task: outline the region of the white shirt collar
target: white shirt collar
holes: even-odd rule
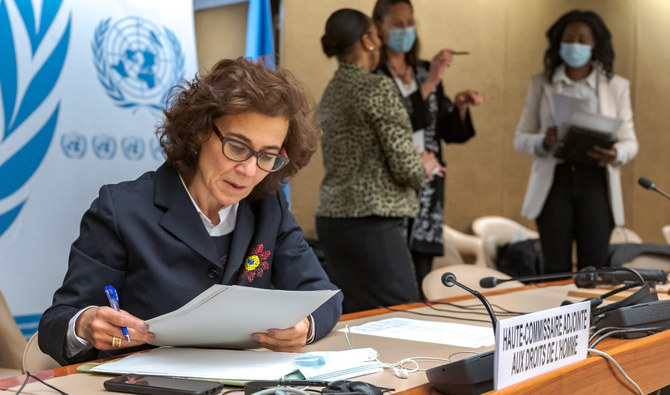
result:
[[[180,180],[199,215],[202,222],[210,236],[221,236],[229,234],[235,229],[236,217],[236,213],[239,206],[239,202],[223,208],[218,212],[220,220],[218,225],[213,225],[209,218],[204,214],[189,192],[181,175],[179,175]]]
[[[584,82],[593,90],[597,89],[597,73],[599,68],[597,64],[592,63],[593,67],[591,72],[584,80],[580,81],[574,81],[569,78],[566,73],[565,68],[565,64],[562,64],[557,67],[554,73],[552,80],[553,83],[561,82],[570,85],[576,84],[582,82]]]

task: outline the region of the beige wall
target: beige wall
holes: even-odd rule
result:
[[[248,6],[248,2],[239,3],[196,11],[194,18],[196,42],[199,71],[201,73],[209,69],[220,59],[244,56]]]
[[[661,227],[670,223],[670,202],[636,185],[637,178],[644,175],[654,181],[659,188],[670,191],[670,117],[666,108],[670,86],[670,47],[664,44],[666,37],[670,37],[670,0],[413,0],[423,56],[428,58],[441,47],[470,51],[470,55],[457,57],[444,76],[445,90],[451,95],[463,88],[473,88],[487,93],[490,99],[485,105],[472,111],[477,133],[476,137],[464,145],[451,145],[446,148],[448,163],[446,222],[463,231],[468,231],[472,220],[481,215],[504,215],[534,228],[534,223],[519,216],[532,158],[515,151],[512,146],[513,134],[521,112],[530,76],[541,71],[541,59],[546,43],[544,32],[559,15],[575,7],[595,10],[605,19],[613,34],[616,53],[615,71],[631,81],[634,116],[640,147],[638,157],[624,167],[622,176],[627,226],[639,233],[645,241],[662,242]],[[294,72],[317,102],[336,67],[336,61],[322,55],[319,42],[327,17],[337,8],[351,7],[370,14],[375,0],[283,0],[284,15],[279,53],[281,65]],[[198,58],[201,72],[222,58],[243,56],[246,25],[247,2],[195,12]],[[310,165],[291,182],[293,212],[308,236],[314,236],[314,215],[323,168],[319,151]]]
[[[466,232],[474,218],[484,215],[504,215],[534,228],[533,223],[519,216],[532,158],[515,151],[512,146],[513,134],[521,112],[530,76],[540,71],[546,42],[544,32],[559,15],[573,8],[592,9],[603,17],[612,32],[616,53],[615,72],[631,80],[635,124],[640,144],[639,157],[623,168],[623,184],[627,226],[638,232],[645,241],[662,242],[661,227],[670,223],[670,202],[635,185],[638,177],[647,176],[660,188],[670,191],[670,132],[670,120],[666,106],[670,84],[670,47],[663,43],[670,34],[670,3],[666,0],[413,0],[423,57],[428,58],[441,47],[470,51],[470,55],[457,57],[444,76],[445,90],[451,95],[463,88],[472,88],[488,93],[490,100],[472,111],[477,133],[476,137],[465,145],[450,145],[446,150],[448,165],[446,222]],[[319,43],[327,17],[336,9],[350,7],[370,14],[375,0],[284,0],[284,17],[280,52],[282,66],[292,71],[305,85],[317,101],[336,67],[336,61],[322,55]],[[294,214],[308,236],[314,236],[314,213],[323,170],[320,152],[309,165],[291,183]]]

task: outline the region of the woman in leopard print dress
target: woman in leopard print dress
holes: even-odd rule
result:
[[[416,301],[419,297],[411,256],[403,235],[403,218],[416,216],[418,208],[416,193],[423,185],[427,177],[426,170],[438,165],[435,155],[417,153],[413,147],[410,122],[393,81],[388,77],[371,73],[377,66],[381,44],[374,25],[368,17],[356,10],[345,9],[334,12],[328,20],[322,42],[324,52],[328,57],[337,56],[339,66],[323,95],[317,111],[324,131],[322,142],[325,175],[320,188],[320,196],[317,211],[317,232],[326,257],[327,272],[333,282],[344,291],[343,311],[350,312]]]

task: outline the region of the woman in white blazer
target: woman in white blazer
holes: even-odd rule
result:
[[[607,266],[609,238],[614,225],[623,225],[624,217],[619,167],[634,158],[639,150],[633,124],[628,80],[613,74],[614,52],[611,43],[611,34],[601,18],[593,12],[575,10],[563,15],[546,33],[550,45],[544,55],[544,72],[533,77],[528,90],[525,107],[515,133],[514,146],[518,151],[535,155],[521,215],[535,220],[540,234],[544,260],[544,273],[571,271],[572,241],[577,243],[578,267],[594,266],[598,267]],[[554,157],[553,152],[563,143],[559,140],[554,111],[554,93],[566,95],[584,100],[590,112],[622,120],[622,124],[616,135],[618,142],[610,149],[594,146],[587,154],[599,162],[598,166],[571,164]]]

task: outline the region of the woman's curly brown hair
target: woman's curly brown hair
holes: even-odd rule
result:
[[[298,81],[287,70],[273,71],[258,63],[241,58],[234,60],[220,60],[205,76],[196,76],[193,81],[184,83],[174,88],[168,99],[169,106],[163,111],[164,119],[158,127],[156,132],[169,164],[173,166],[183,177],[190,178],[195,173],[201,144],[213,133],[212,125],[216,119],[225,116],[254,112],[269,116],[283,116],[289,121],[288,132],[283,144],[290,161],[285,167],[276,172],[269,173],[254,189],[249,196],[255,199],[260,199],[277,191],[285,181],[308,163],[317,148],[321,133],[313,113],[313,103],[307,96]]]

